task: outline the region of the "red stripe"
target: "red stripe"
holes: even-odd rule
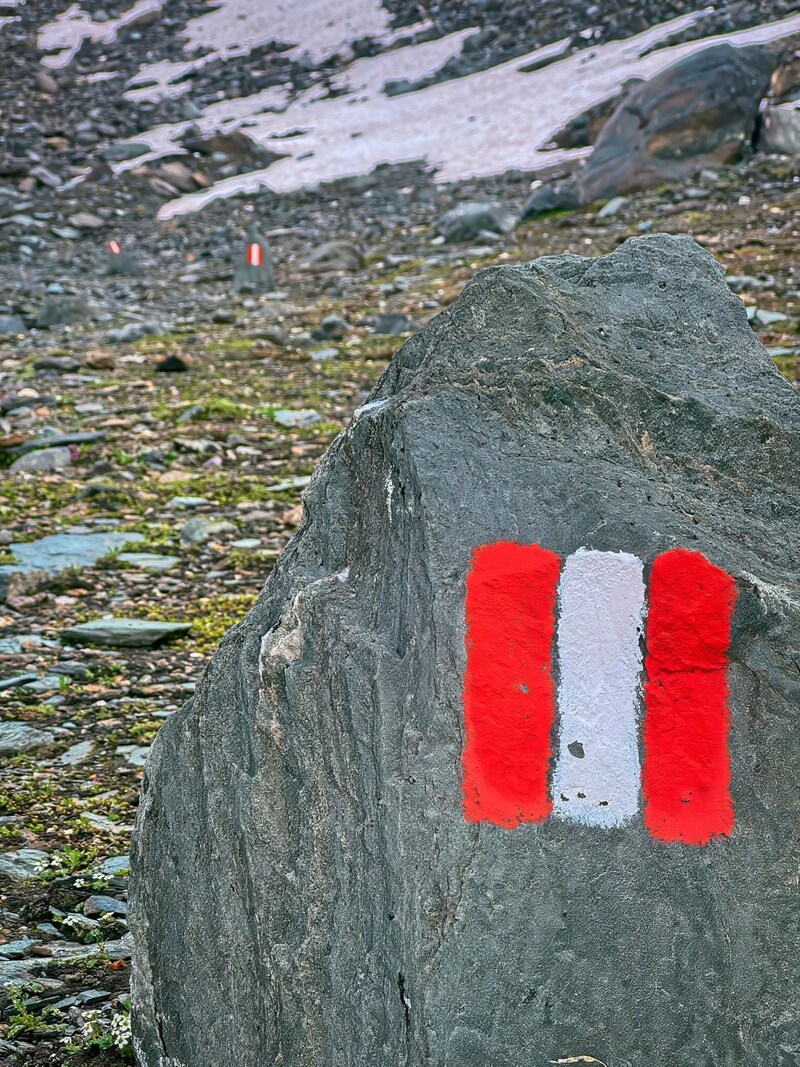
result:
[[[248,261],[249,265],[257,267],[261,266],[262,262],[262,250],[260,245],[256,243],[253,243],[248,246]]]
[[[555,625],[555,606],[560,563],[558,555],[539,547],[500,542],[475,549],[467,582],[466,611],[467,629],[467,664],[464,693],[466,740],[464,754],[464,812],[467,820],[513,827],[524,821],[541,821],[551,813],[548,780],[555,706],[551,659]]]
[[[645,696],[643,787],[646,825],[656,839],[706,845],[712,837],[732,833],[734,816],[730,790],[728,655],[732,616],[736,595],[735,580],[699,553],[677,548],[655,558],[650,581]]]
[[[111,240],[108,244],[108,248],[112,254],[120,254],[121,250],[120,244],[115,240]]]

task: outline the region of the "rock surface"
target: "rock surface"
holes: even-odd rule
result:
[[[307,517],[246,620],[226,637],[190,704],[166,721],[152,748],[135,838],[130,919],[137,943],[134,965],[135,1043],[142,1067],[259,1067],[263,1064],[526,1065],[589,1055],[621,1067],[676,1061],[773,1067],[778,1049],[794,1049],[800,1016],[796,995],[794,834],[800,815],[794,772],[799,759],[796,650],[800,617],[795,596],[800,413],[794,389],[775,372],[716,262],[688,239],[659,236],[634,239],[600,260],[566,256],[482,271],[452,307],[403,346],[376,390],[323,460],[306,494]],[[583,546],[651,558],[674,545],[699,549],[738,579],[731,659],[734,835],[703,848],[655,842],[639,822],[614,831],[551,820],[510,830],[463,820],[462,781],[465,575],[474,546],[503,539],[542,544],[563,555]]]

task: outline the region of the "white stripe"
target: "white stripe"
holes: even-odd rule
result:
[[[640,643],[645,610],[642,562],[633,555],[580,549],[566,560],[559,585],[559,614],[557,648],[560,676],[558,692],[559,744],[553,787],[554,810],[558,816],[593,826],[618,826],[634,817],[639,807],[640,775],[637,716],[642,658]]]

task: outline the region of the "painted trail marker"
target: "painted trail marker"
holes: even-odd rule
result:
[[[244,291],[271,292],[276,290],[276,282],[272,254],[267,240],[253,223],[248,230],[245,242],[243,258],[236,264],[234,275],[234,292]]]
[[[465,683],[464,809],[467,820],[509,827],[555,815],[587,826],[610,827],[628,825],[639,813],[644,790],[644,823],[655,838],[701,845],[733,831],[733,808],[730,792],[728,658],[735,580],[697,553],[678,548],[658,555],[653,563],[649,594],[645,590],[642,562],[632,554],[578,550],[564,561],[541,547],[498,542],[476,550],[466,586],[467,660]],[[640,724],[643,720],[644,769],[640,764]]]
[[[776,372],[714,259],[687,238],[658,235],[630,240],[603,258],[560,257],[481,271],[449,309],[410,339],[318,467],[304,495],[307,516],[249,615],[223,642],[187,707],[168,718],[152,746],[134,841],[129,919],[134,936],[133,988],[135,1049],[142,1067],[339,1067],[517,1067],[584,1060],[616,1067],[783,1067],[800,1064],[800,951],[797,923],[800,840],[800,597],[797,586],[800,503],[800,404],[795,389]]]
[[[106,243],[105,249],[106,275],[137,277],[143,272],[137,258],[132,250],[125,248],[119,239],[113,238]]]
[[[106,245],[106,273],[121,275],[129,277],[140,277],[142,269],[137,258],[130,249],[125,249],[122,242],[113,237]]]

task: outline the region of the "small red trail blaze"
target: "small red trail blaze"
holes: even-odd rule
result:
[[[728,654],[736,589],[734,579],[697,552],[677,548],[655,558],[650,579],[645,694],[643,787],[646,826],[655,838],[704,846],[714,836],[729,836],[735,823],[730,790]]]
[[[109,251],[113,254],[116,255],[121,253],[121,246],[118,241],[112,239],[109,241],[107,246]]]
[[[469,822],[485,821],[510,828],[522,822],[546,820],[551,811],[548,782],[555,700],[551,658],[555,625],[555,607],[560,568],[559,556],[538,546],[500,542],[475,549],[466,583],[467,661],[464,690],[466,742],[464,752],[464,815]]]
[[[257,243],[252,243],[248,245],[247,256],[247,261],[250,266],[259,267],[263,264],[263,254],[261,246]]]

